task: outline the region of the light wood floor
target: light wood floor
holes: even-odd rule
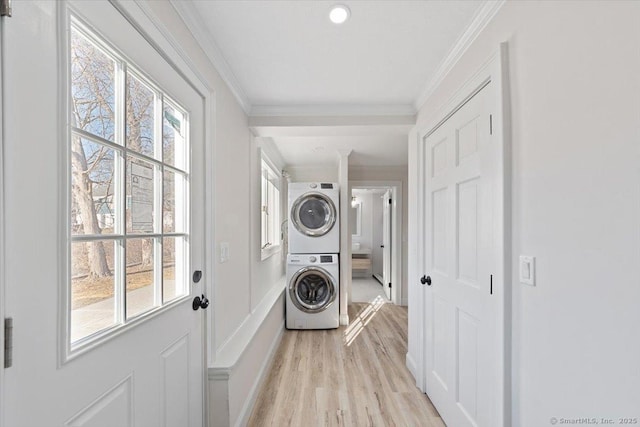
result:
[[[444,426],[437,412],[427,397],[417,389],[413,378],[405,366],[405,358],[407,350],[407,309],[379,299],[370,303],[353,303],[349,308],[351,325],[334,330],[320,331],[286,331],[266,379],[261,388],[248,424],[250,426],[425,426]]]

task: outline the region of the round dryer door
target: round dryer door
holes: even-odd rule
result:
[[[312,237],[323,236],[331,230],[335,223],[337,215],[335,206],[331,199],[321,193],[310,192],[300,196],[294,203],[291,210],[291,220],[296,229],[303,234]]]
[[[292,278],[289,285],[289,291],[291,300],[297,308],[306,313],[317,313],[326,310],[334,301],[336,297],[336,287],[332,278],[326,271],[321,268],[313,267],[305,267],[296,272]]]

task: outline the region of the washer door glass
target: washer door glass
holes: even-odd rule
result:
[[[333,280],[329,274],[323,269],[314,267],[305,267],[298,271],[291,280],[289,289],[291,300],[298,309],[308,313],[317,313],[326,310],[334,301],[336,297],[336,288]]]
[[[312,237],[316,237],[324,235],[330,231],[335,223],[336,217],[336,211],[335,206],[331,200],[323,194],[319,193],[307,193],[296,200],[292,208],[291,216],[293,223],[297,230],[306,235]]]

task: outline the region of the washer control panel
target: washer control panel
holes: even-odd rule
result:
[[[287,258],[288,264],[313,264],[317,263],[324,264],[338,264],[338,254],[289,254]]]

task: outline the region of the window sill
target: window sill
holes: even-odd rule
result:
[[[271,246],[267,248],[261,250],[261,261],[263,261],[275,254],[280,253],[281,249],[281,245],[276,245],[278,246]]]

